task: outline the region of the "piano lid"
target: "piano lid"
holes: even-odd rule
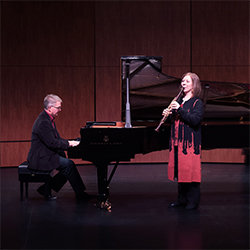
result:
[[[129,86],[130,84],[129,98],[131,113],[131,121],[159,121],[162,117],[162,110],[167,107],[174,97],[178,94],[180,86],[181,78],[172,77],[162,73],[162,57],[160,56],[155,57],[139,56],[121,56],[121,71],[122,93],[122,120],[124,120],[126,108],[126,91],[127,77],[129,77]],[[203,94],[201,98],[206,104],[204,116],[204,120],[249,120],[250,109],[249,98],[249,94],[250,84],[222,82],[203,81],[201,78],[201,83],[203,90]],[[128,64],[129,66],[129,73],[128,70]]]

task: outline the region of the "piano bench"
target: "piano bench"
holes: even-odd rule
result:
[[[24,162],[18,166],[18,173],[20,184],[20,193],[21,201],[23,201],[23,185],[25,182],[25,200],[28,200],[28,183],[31,182],[44,182],[45,184],[48,183],[51,177],[50,174],[50,172],[38,171],[34,170],[30,170],[28,167],[28,162],[26,161]]]

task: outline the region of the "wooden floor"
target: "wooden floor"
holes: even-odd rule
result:
[[[47,202],[35,191],[40,183],[32,183],[29,187],[29,200],[21,203],[20,198],[17,168],[1,168],[1,249],[249,249],[249,166],[241,164],[202,164],[201,203],[199,209],[190,211],[184,208],[172,209],[167,208],[167,204],[176,200],[177,190],[177,183],[167,180],[166,164],[123,164],[118,167],[110,186],[110,195],[109,199],[112,204],[111,212],[104,210],[98,210],[93,202],[77,204],[73,192],[68,182],[58,194],[52,193],[58,197],[56,202]],[[93,165],[83,165],[78,168],[90,194],[97,194],[96,170]]]

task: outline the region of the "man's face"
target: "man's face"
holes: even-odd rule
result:
[[[61,102],[57,101],[55,105],[50,107],[49,106],[49,111],[51,115],[51,116],[55,118],[57,115],[58,117],[58,115],[61,110]]]

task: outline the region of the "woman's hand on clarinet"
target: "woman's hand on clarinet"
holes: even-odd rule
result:
[[[175,110],[179,109],[180,105],[177,101],[173,101],[171,105],[171,109],[177,109]]]
[[[172,112],[170,108],[167,108],[163,110],[162,115],[165,116],[171,114],[172,114]]]
[[[178,102],[174,101],[173,101],[169,107],[163,110],[162,114],[163,116],[167,115],[172,114],[172,109],[179,109],[180,105]]]

